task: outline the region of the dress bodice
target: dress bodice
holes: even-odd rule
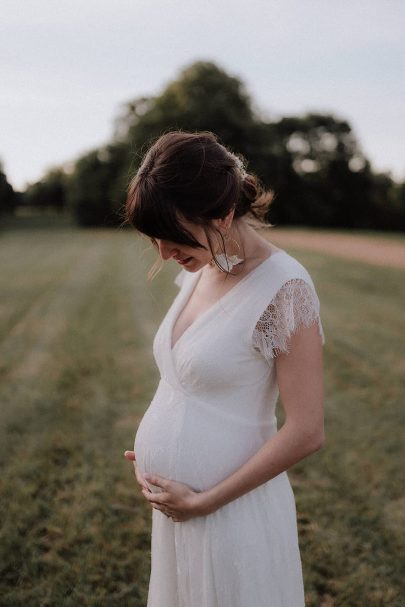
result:
[[[232,393],[232,389],[252,394],[252,390],[271,379],[272,360],[278,352],[288,351],[288,338],[303,324],[308,325],[318,321],[321,340],[325,342],[324,334],[319,314],[320,306],[314,284],[308,272],[300,262],[280,248],[244,277],[212,306],[198,317],[183,333],[172,348],[171,343],[171,332],[178,316],[190,297],[198,281],[201,270],[192,274],[183,268],[174,280],[180,289],[156,335],[153,346],[155,359],[162,377],[187,393],[198,394],[213,400]]]

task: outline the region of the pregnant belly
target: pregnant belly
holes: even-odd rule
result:
[[[178,392],[163,390],[161,383],[153,400],[142,419],[135,436],[134,447],[138,466],[141,474],[148,473],[183,482],[196,491],[206,490],[233,473],[258,451],[264,442],[262,425],[244,421],[231,416],[224,415],[220,408],[205,404]]]

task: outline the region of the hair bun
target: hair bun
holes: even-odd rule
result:
[[[245,168],[245,163],[244,158],[232,152],[230,152],[230,154],[234,161],[237,172],[239,175],[242,182],[248,175]]]
[[[236,217],[244,215],[250,211],[258,195],[258,190],[255,177],[251,175],[245,173],[245,175],[241,177],[240,189],[240,193],[238,201],[236,205],[236,210],[235,215]]]
[[[274,199],[274,190],[264,188],[258,177],[254,174],[249,173],[241,180],[240,187],[240,193],[238,201],[235,208],[235,217],[240,217],[248,213],[257,220],[263,224],[272,225],[268,220],[268,216],[269,208]]]

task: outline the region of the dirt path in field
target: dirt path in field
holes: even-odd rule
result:
[[[295,229],[291,230],[278,228],[273,228],[266,232],[271,242],[280,247],[295,247],[315,251],[381,266],[405,269],[405,243],[385,238],[340,233],[324,231],[320,232],[309,229]]]

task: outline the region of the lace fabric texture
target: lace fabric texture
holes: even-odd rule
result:
[[[252,338],[253,348],[261,352],[268,361],[281,353],[290,353],[290,347],[289,338],[303,326],[308,327],[317,321],[319,328],[319,332],[323,345],[325,341],[325,336],[319,314],[320,308],[319,300],[315,291],[306,281],[300,278],[295,278],[286,282],[279,290],[261,316],[255,327]]]

